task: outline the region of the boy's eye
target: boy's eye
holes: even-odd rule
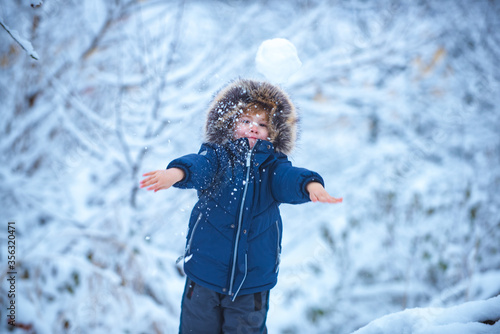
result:
[[[239,121],[242,123],[247,124],[251,123],[249,122],[251,121],[244,119],[243,119]]]
[[[259,126],[264,127],[268,128],[267,127],[267,124],[263,123],[260,123]]]

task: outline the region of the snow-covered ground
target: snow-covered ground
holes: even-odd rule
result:
[[[173,189],[152,194],[137,188],[142,172],[163,168],[175,157],[196,151],[201,143],[206,108],[214,92],[238,76],[279,81],[299,108],[301,119],[298,147],[290,157],[294,164],[320,172],[331,195],[345,198],[341,205],[308,204],[282,207],[284,226],[282,262],[278,285],[271,292],[268,326],[270,333],[499,333],[500,255],[500,108],[500,68],[500,3],[495,1],[311,1],[75,1],[4,1],[0,2],[0,222],[0,254],[3,268],[0,272],[0,333],[8,329],[4,305],[9,303],[6,265],[7,221],[16,222],[16,322],[21,325],[14,333],[173,333],[177,331],[184,277],[174,261],[183,253],[187,220],[196,198],[195,192]]]
[[[372,322],[366,326],[354,332],[353,334],[399,334],[403,333],[422,334],[436,334],[447,333],[460,334],[479,333],[490,334],[500,333],[500,322],[492,323],[491,319],[500,319],[500,296],[483,301],[468,302],[455,307],[445,308],[415,308],[384,316]]]

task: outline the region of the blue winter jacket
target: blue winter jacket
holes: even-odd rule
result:
[[[293,167],[285,154],[276,152],[271,142],[260,140],[250,150],[247,138],[241,138],[236,140],[229,140],[224,144],[204,143],[198,154],[190,154],[172,161],[167,168],[177,167],[185,171],[185,178],[173,186],[180,188],[193,188],[197,190],[199,199],[191,214],[184,258],[184,270],[188,277],[198,284],[218,292],[232,296],[248,294],[268,290],[276,285],[281,251],[282,225],[279,209],[281,203],[299,204],[310,200],[305,186],[312,181],[323,183],[321,175],[303,168]]]

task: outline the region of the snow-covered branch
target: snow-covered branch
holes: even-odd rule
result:
[[[36,60],[40,59],[37,53],[34,49],[30,41],[22,37],[17,31],[10,28],[4,23],[2,18],[0,18],[0,25],[12,38],[30,57]]]

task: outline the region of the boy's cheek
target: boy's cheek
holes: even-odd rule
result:
[[[237,139],[244,137],[248,137],[246,135],[246,133],[245,129],[241,127],[237,127],[234,132],[234,138]]]

